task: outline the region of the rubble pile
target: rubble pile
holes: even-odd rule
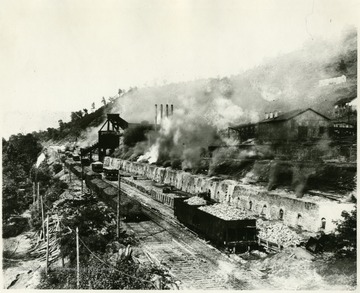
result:
[[[190,199],[185,200],[186,203],[190,205],[205,205],[207,204],[206,200],[200,197],[196,196],[192,197],[188,198]]]
[[[200,210],[204,211],[224,220],[235,220],[248,219],[250,214],[246,212],[238,209],[225,203],[218,203],[220,204],[216,204],[207,206],[199,207]]]
[[[262,239],[266,240],[270,242],[282,245],[284,247],[295,246],[300,244],[303,240],[301,236],[282,223],[273,223],[259,219],[257,221],[257,227],[259,231],[258,237]]]

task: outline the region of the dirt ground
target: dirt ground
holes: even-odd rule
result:
[[[3,239],[3,276],[2,287],[5,289],[35,289],[40,281],[40,270],[45,267],[45,263],[29,257],[27,253],[30,249],[34,240],[34,232],[27,231],[15,237]]]

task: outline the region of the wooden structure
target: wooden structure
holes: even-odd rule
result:
[[[107,119],[102,126],[98,132],[98,142],[86,148],[81,148],[80,151],[81,160],[83,160],[85,156],[89,156],[89,164],[92,160],[92,153],[98,149],[99,161],[102,161],[105,156],[108,149],[113,150],[119,146],[120,130],[124,130],[129,127],[129,123],[121,118],[119,114],[107,114]]]
[[[319,139],[328,133],[332,123],[330,119],[310,108],[295,110],[285,113],[275,112],[266,113],[265,119],[257,123],[249,124],[245,124],[229,127],[229,134],[231,132],[235,133],[235,136],[241,143],[251,138],[255,139],[259,142],[270,142],[274,143],[279,142],[283,143],[285,142],[308,141]]]

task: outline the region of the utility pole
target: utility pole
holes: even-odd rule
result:
[[[33,182],[33,204],[35,204],[36,200],[36,184],[37,183]]]
[[[120,236],[120,206],[121,190],[121,179],[120,170],[118,170],[118,193],[117,210],[117,236],[118,240]]]
[[[79,259],[79,242],[78,227],[76,227],[76,243],[77,259],[77,289],[79,289],[80,285],[80,276]]]
[[[44,212],[43,199],[42,195],[40,196],[41,202],[41,206],[42,222],[42,226],[44,239],[45,241],[45,231],[44,216]]]
[[[46,236],[47,235],[46,239],[47,239],[46,256],[46,274],[48,274],[49,266],[49,215],[47,215],[47,232]]]
[[[84,167],[82,162],[81,166],[82,166],[81,181],[81,190],[82,196],[84,194],[83,189],[83,183],[84,171]]]
[[[38,210],[40,210],[40,197],[39,186],[39,182],[37,182],[37,196],[38,206]]]

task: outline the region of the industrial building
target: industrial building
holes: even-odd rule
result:
[[[302,142],[307,141],[309,142],[317,140],[336,133],[340,133],[338,128],[346,128],[349,135],[355,135],[355,126],[348,124],[344,127],[343,123],[336,123],[324,115],[310,108],[306,109],[299,109],[284,113],[277,111],[265,113],[265,118],[257,123],[236,125],[228,128],[228,134],[242,143],[250,139],[254,139],[258,142],[283,143],[288,143],[302,141]],[[346,133],[342,130],[341,133]]]

